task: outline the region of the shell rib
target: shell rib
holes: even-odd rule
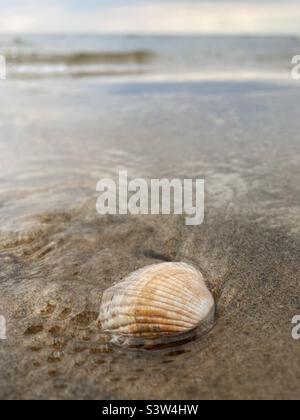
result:
[[[146,267],[130,274],[124,281],[109,289],[103,295],[100,311],[100,320],[104,331],[112,334],[112,342],[130,347],[142,348],[153,347],[186,341],[195,336],[207,332],[214,324],[215,305],[213,297],[206,285],[201,273],[191,266],[184,263],[163,263]]]

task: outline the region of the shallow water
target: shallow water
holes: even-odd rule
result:
[[[291,339],[291,318],[300,311],[299,291],[299,128],[298,107],[300,92],[298,84],[244,83],[101,83],[96,80],[82,81],[7,82],[1,85],[0,140],[0,267],[0,314],[6,316],[8,341],[0,341],[0,394],[2,398],[287,398],[299,398],[299,344]],[[97,322],[100,301],[103,291],[139,267],[161,261],[183,261],[194,264],[202,271],[217,300],[218,310],[216,326],[206,337],[172,350],[145,354],[127,351],[110,345]],[[206,213],[204,226],[186,227],[182,216],[99,216],[96,211],[96,182],[104,176],[116,176],[118,170],[126,168],[132,177],[206,177]]]

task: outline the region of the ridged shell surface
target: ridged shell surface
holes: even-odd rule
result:
[[[193,267],[184,263],[163,263],[146,267],[132,273],[122,282],[107,290],[103,296],[100,311],[100,319],[103,330],[112,334],[113,340],[117,344],[133,347],[149,348],[161,345],[175,344],[180,342],[187,341],[196,334],[207,332],[214,325],[215,305],[214,299],[207,287],[201,273]]]

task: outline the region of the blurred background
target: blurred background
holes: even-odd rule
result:
[[[51,1],[42,0],[12,1],[0,0],[0,53],[6,56],[8,64],[8,76],[12,78],[63,77],[134,77],[138,79],[167,80],[269,79],[289,77],[291,57],[299,51],[300,11],[299,0],[213,0],[209,1],[195,0],[127,0]]]

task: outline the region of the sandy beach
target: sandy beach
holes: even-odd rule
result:
[[[298,83],[231,82],[193,83],[104,83],[92,79],[81,81],[6,82],[1,84],[0,201],[0,308],[7,321],[7,340],[0,342],[0,398],[5,399],[285,399],[300,399],[300,343],[292,339],[292,317],[300,313],[299,263],[300,231],[299,207],[300,203],[299,105],[300,91]],[[160,261],[183,261],[194,265],[203,272],[217,303],[217,320],[214,329],[200,340],[162,352],[133,352],[110,345],[97,322],[102,292],[137,268]],[[206,184],[205,223],[198,227],[186,227],[182,216],[99,216],[96,211],[96,183],[101,177],[116,177],[117,171],[125,168],[134,177],[152,178],[163,177],[204,177]]]

